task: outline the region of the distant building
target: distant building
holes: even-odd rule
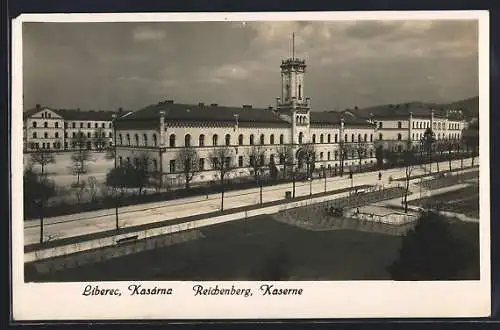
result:
[[[343,112],[346,116],[348,115],[366,119],[374,123],[376,127],[377,143],[377,147],[381,146],[384,150],[401,151],[405,149],[410,145],[414,150],[420,147],[426,129],[431,128],[437,141],[446,140],[461,140],[462,132],[466,127],[467,123],[461,111],[441,108],[436,109],[431,106],[421,103],[415,102],[403,104],[380,106],[361,110],[364,112],[349,110]]]
[[[78,134],[83,134],[88,149],[94,150],[107,148],[113,145],[113,136],[112,117],[115,112],[105,111],[82,111],[78,109],[73,110],[61,109],[53,109],[39,105],[38,104],[35,108],[25,111],[23,115],[23,141],[24,151],[32,151],[40,149],[59,151],[74,149]]]

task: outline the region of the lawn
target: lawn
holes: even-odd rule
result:
[[[479,185],[472,185],[467,187],[460,189],[440,194],[433,195],[428,198],[424,198],[411,201],[410,204],[418,206],[431,203],[434,205],[439,206],[440,210],[461,213],[470,217],[479,218]]]
[[[204,238],[170,247],[145,252],[96,264],[37,277],[27,274],[27,281],[99,281],[122,280],[304,280],[374,280],[391,279],[385,269],[397,256],[402,237],[346,230],[320,231],[309,231],[277,222],[269,216],[260,216],[251,219],[231,222],[202,228]],[[461,235],[478,242],[476,224],[459,224]]]

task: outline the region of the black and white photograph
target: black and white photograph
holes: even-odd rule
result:
[[[488,14],[472,12],[315,13],[121,14],[23,15],[13,22],[12,154],[14,311],[23,319],[215,318],[459,316],[486,316],[489,312],[489,157]]]

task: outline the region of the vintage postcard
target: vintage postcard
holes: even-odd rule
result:
[[[489,17],[487,11],[441,12],[365,12],[134,14],[26,14],[12,21],[12,266],[13,316],[15,320],[218,319],[440,317],[477,317],[490,315],[489,76]]]

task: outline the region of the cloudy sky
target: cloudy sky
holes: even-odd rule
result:
[[[476,21],[447,21],[252,22],[88,23],[23,23],[24,108],[32,108],[38,103],[52,107],[113,110],[119,107],[134,110],[165,99],[173,99],[177,102],[194,103],[202,102],[229,105],[253,104],[256,108],[275,104],[275,98],[280,95],[280,77],[279,66],[282,59],[290,56],[292,31],[296,34],[295,42],[296,56],[305,59],[308,65],[303,94],[310,97],[314,110],[328,110],[412,101],[448,102],[478,95],[478,30]]]

